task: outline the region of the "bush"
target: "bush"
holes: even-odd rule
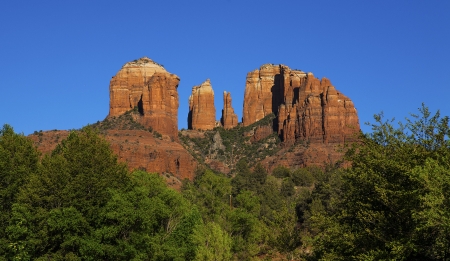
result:
[[[306,168],[299,168],[292,173],[292,180],[296,186],[310,186],[314,183],[315,179],[311,172]]]

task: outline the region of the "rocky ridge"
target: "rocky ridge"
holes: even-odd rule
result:
[[[291,69],[284,65],[266,64],[247,74],[243,110],[243,123],[238,125],[238,118],[231,105],[231,94],[225,91],[223,96],[224,102],[220,124],[215,121],[214,92],[209,79],[197,86],[193,87],[189,102],[189,114],[188,119],[190,130],[178,131],[178,84],[180,80],[177,76],[166,71],[163,66],[145,57],[125,64],[110,81],[110,110],[105,120],[94,124],[111,144],[111,148],[119,156],[119,160],[127,162],[130,169],[142,169],[163,174],[172,186],[179,187],[183,178],[193,179],[196,167],[201,164],[224,173],[232,173],[238,161],[245,157],[251,165],[261,162],[269,169],[282,165],[293,168],[315,165],[334,164],[342,158],[342,152],[338,150],[346,142],[352,142],[359,131],[359,124],[356,110],[351,100],[335,88],[327,78],[318,79],[311,73]],[[66,132],[50,132],[31,134],[41,152],[47,153],[66,136]]]
[[[104,121],[100,121],[90,126],[97,129],[102,136],[110,143],[112,151],[117,155],[119,161],[127,163],[129,169],[133,170],[137,169],[160,174],[164,177],[166,181],[171,187],[180,188],[184,179],[193,179],[198,163],[186,150],[180,143],[173,141],[169,138],[150,128],[146,128],[135,120],[141,117],[137,110],[131,110],[119,116],[106,118]],[[55,131],[36,132],[30,136],[39,150],[44,154],[50,153],[57,145],[69,135],[70,131]]]

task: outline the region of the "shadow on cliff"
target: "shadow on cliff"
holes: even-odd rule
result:
[[[279,107],[283,102],[283,98],[284,91],[282,82],[283,78],[282,78],[281,74],[276,74],[274,77],[274,84],[271,88],[272,96],[272,111],[275,116],[272,123],[273,129],[274,132],[278,132],[278,117]],[[282,136],[279,137],[282,138]]]

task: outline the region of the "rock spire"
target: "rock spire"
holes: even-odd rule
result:
[[[194,86],[192,89],[192,93],[189,98],[189,104],[188,127],[189,129],[200,130],[212,130],[215,126],[216,118],[215,120],[216,110],[214,104],[214,92],[212,88],[211,83],[209,79],[208,79],[200,85]]]
[[[238,124],[238,118],[233,109],[232,104],[231,93],[225,91],[223,94],[223,100],[224,98],[223,107],[221,121],[222,126],[226,129],[230,129],[237,126]]]

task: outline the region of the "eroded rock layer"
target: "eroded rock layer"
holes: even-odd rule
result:
[[[233,109],[232,104],[231,93],[225,91],[223,95],[224,95],[224,107],[222,111],[221,123],[222,125],[225,129],[229,129],[237,126],[238,124],[238,118]]]
[[[152,128],[163,135],[167,135],[173,139],[177,139],[178,123],[178,110],[179,102],[177,89],[179,81],[179,77],[168,72],[159,64],[146,57],[126,63],[116,75],[110,80],[110,108],[108,117],[118,116],[136,107],[138,107],[142,117],[139,120],[144,126]]]
[[[192,87],[192,93],[189,98],[189,104],[188,127],[189,129],[198,130],[210,130],[214,128],[216,124],[216,112],[214,104],[214,92],[212,88],[211,83],[209,79],[208,79],[200,85]]]

